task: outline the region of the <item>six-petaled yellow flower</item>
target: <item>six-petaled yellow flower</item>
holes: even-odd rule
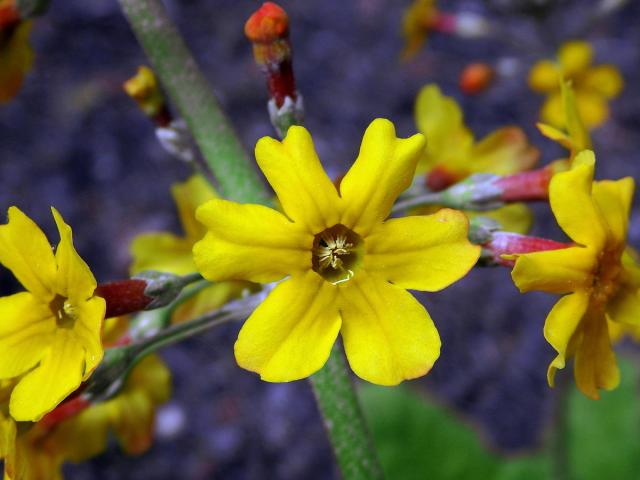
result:
[[[284,278],[246,321],[234,347],[239,366],[258,373],[266,381],[290,381],[311,375],[324,365],[337,336],[341,332],[349,363],[357,375],[373,383],[391,385],[426,374],[439,355],[440,339],[432,320],[424,308],[406,289],[438,291],[464,276],[478,259],[480,249],[467,241],[468,221],[462,213],[445,208],[434,215],[387,219],[395,200],[411,183],[424,142],[420,133],[408,139],[396,139],[394,127],[388,120],[377,119],[365,131],[359,155],[337,190],[322,168],[309,133],[302,127],[291,127],[283,142],[265,136],[256,146],[256,160],[278,197],[285,214],[260,205],[246,205],[215,199],[200,207],[195,215],[208,229],[207,236],[194,247],[195,263],[205,277],[211,280],[243,279],[258,282],[273,282]]]
[[[609,115],[609,109],[608,102],[619,95],[623,88],[624,81],[617,67],[608,64],[592,65],[593,55],[593,50],[590,44],[584,41],[571,41],[562,45],[558,52],[557,61],[541,60],[534,65],[529,74],[529,85],[533,90],[547,95],[541,111],[541,117],[544,122],[559,128],[565,127],[566,121],[563,112],[563,102],[557,76],[572,82],[575,92],[578,109],[588,128],[594,128],[606,121]]]
[[[96,281],[89,268],[77,253],[73,245],[71,229],[56,210],[52,209],[61,240],[54,253],[44,234],[37,225],[16,207],[10,207],[8,224],[0,226],[0,262],[11,271],[27,291],[0,298],[0,380],[22,376],[11,393],[10,412],[12,417],[20,421],[34,421],[39,419],[78,387],[82,380],[87,378],[102,359],[101,328],[105,311],[105,300],[94,295]]]
[[[634,188],[634,180],[628,177],[617,181],[593,181],[595,159],[592,151],[584,151],[577,156],[570,171],[556,174],[550,182],[550,204],[558,223],[575,244],[564,249],[531,253],[518,255],[512,274],[514,282],[522,292],[540,290],[563,295],[550,312],[545,322],[544,333],[546,339],[558,353],[548,368],[548,381],[552,386],[556,370],[564,368],[567,358],[575,357],[574,371],[577,385],[584,394],[592,398],[599,398],[598,389],[613,389],[619,384],[619,373],[607,325],[608,321],[633,325],[640,325],[640,269],[626,245],[629,212]]]

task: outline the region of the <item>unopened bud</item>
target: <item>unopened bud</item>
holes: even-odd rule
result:
[[[472,63],[465,67],[459,79],[459,85],[462,92],[468,95],[473,95],[478,94],[486,90],[493,80],[495,75],[494,70],[491,66],[485,63]]]
[[[141,110],[159,126],[163,127],[168,125],[171,120],[171,117],[167,109],[165,99],[154,73],[151,69],[145,66],[140,66],[136,75],[129,79],[123,84],[123,88],[128,95],[136,102]]]
[[[20,20],[20,14],[15,4],[15,0],[0,0],[0,32],[4,29],[17,24]]]
[[[265,2],[247,21],[245,25],[245,34],[253,45],[253,52],[256,63],[265,75],[270,96],[274,100],[276,107],[281,108],[288,96],[295,103],[297,96],[294,77],[293,73],[291,47],[289,39],[289,21],[286,12],[278,5],[272,2]]]

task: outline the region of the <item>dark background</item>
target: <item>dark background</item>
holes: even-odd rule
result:
[[[474,41],[434,34],[420,54],[408,63],[399,62],[401,17],[407,1],[364,0],[352,1],[326,0],[321,2],[281,1],[290,16],[297,82],[306,104],[306,121],[322,160],[332,177],[344,172],[355,157],[364,128],[375,117],[391,118],[402,136],[414,133],[413,100],[421,86],[432,81],[461,101],[469,125],[479,138],[498,127],[513,123],[524,128],[543,152],[542,163],[562,156],[561,150],[537,133],[534,126],[542,98],[527,89],[526,71],[537,58],[552,57],[560,41],[580,36],[594,42],[597,63],[615,63],[626,77],[625,91],[612,104],[612,119],[593,133],[599,178],[636,177],[640,170],[639,3],[634,1],[617,13],[585,27],[580,21],[595,1],[557,1],[546,17],[537,11],[538,18],[508,7],[509,2],[456,1],[440,2],[450,12],[465,10],[486,15],[509,33],[498,39]],[[179,230],[168,186],[187,177],[190,169],[169,157],[156,142],[152,126],[121,91],[121,85],[145,59],[115,0],[87,1],[53,0],[49,14],[35,21],[32,39],[37,55],[34,69],[17,99],[0,108],[0,212],[15,204],[32,217],[56,241],[49,205],[55,205],[74,229],[76,247],[100,281],[126,277],[130,259],[127,246],[135,235],[150,230]],[[230,325],[161,352],[174,374],[174,399],[160,411],[157,439],[151,451],[139,458],[124,457],[115,446],[93,462],[67,468],[68,478],[127,478],[324,479],[336,476],[331,454],[307,381],[269,385],[234,364],[232,345],[240,325]],[[442,356],[428,377],[413,384],[454,408],[477,427],[491,447],[515,453],[538,445],[549,422],[553,393],[546,384],[546,367],[554,353],[542,337],[542,322],[555,299],[537,292],[521,297],[511,283],[508,269],[476,269],[465,280],[438,294],[420,295],[438,326],[443,342]],[[273,135],[265,109],[266,91],[242,31],[244,21],[260,3],[246,0],[192,0],[166,3],[248,150],[262,135]],[[469,61],[495,61],[503,57],[513,59],[517,74],[500,80],[482,95],[464,98],[456,86],[459,73]],[[535,208],[539,218],[533,233],[563,239],[544,205]],[[18,287],[6,270],[0,270],[0,292],[7,293]],[[640,247],[640,223],[636,212],[630,232],[630,243]]]

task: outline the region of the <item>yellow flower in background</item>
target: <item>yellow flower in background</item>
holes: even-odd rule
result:
[[[146,451],[151,444],[156,407],[168,400],[170,393],[170,373],[158,356],[151,355],[140,362],[132,371],[121,393],[106,402],[93,405],[73,416],[53,426],[49,426],[44,422],[34,424],[27,428],[17,428],[15,421],[0,414],[0,458],[4,459],[5,478],[11,480],[35,480],[62,479],[62,465],[67,461],[79,463],[97,455],[106,449],[110,431],[114,433],[124,451],[135,456]]]
[[[31,21],[21,21],[14,0],[0,0],[0,104],[7,102],[17,95],[25,76],[32,69],[34,53],[29,43],[29,37],[31,29]]]
[[[588,150],[592,148],[592,142],[589,132],[584,123],[577,105],[574,92],[570,82],[559,78],[563,112],[563,115],[566,120],[563,129],[559,129],[551,125],[538,122],[537,126],[543,135],[565,147],[570,152],[569,165],[578,153],[584,150]]]
[[[218,196],[209,182],[197,173],[184,182],[174,184],[171,190],[178,212],[181,225],[185,235],[181,237],[165,231],[138,235],[131,244],[133,263],[130,270],[132,275],[145,270],[153,270],[185,275],[196,272],[192,251],[193,245],[205,235],[207,229],[194,218],[197,207]],[[208,286],[189,300],[178,306],[172,317],[172,322],[177,323],[187,320],[220,307],[232,299],[238,297],[246,288],[252,288],[249,283],[229,281]]]
[[[167,232],[157,232],[138,235],[131,244],[131,253],[133,257],[133,263],[131,267],[131,275],[146,270],[153,270],[170,272],[179,275],[186,275],[196,271],[192,253],[193,245],[205,235],[206,229],[196,220],[195,215],[196,208],[217,196],[216,192],[207,180],[200,175],[193,175],[187,181],[175,184],[170,189],[177,208],[181,225],[185,235],[180,236]]]
[[[437,85],[429,84],[422,88],[416,99],[415,112],[415,119],[418,130],[425,135],[427,143],[418,165],[418,173],[440,169],[445,169],[455,182],[461,180],[474,173],[491,173],[499,175],[513,174],[530,169],[536,164],[539,158],[539,151],[528,142],[526,135],[520,128],[512,126],[500,128],[478,141],[474,140],[474,135],[465,124],[461,108],[453,98],[443,95]]]
[[[563,110],[563,102],[558,79],[558,75],[565,80],[570,80],[575,91],[576,103],[581,116],[587,128],[596,128],[609,118],[609,107],[608,102],[619,95],[623,88],[624,81],[617,67],[609,64],[592,65],[593,57],[593,50],[590,44],[584,41],[571,41],[562,45],[558,52],[557,61],[541,60],[534,65],[529,74],[529,84],[531,89],[537,92],[546,94],[547,98],[541,110],[541,120],[558,128],[565,128],[566,122]]]
[[[640,269],[626,245],[628,221],[635,181],[629,177],[616,181],[593,181],[595,159],[592,151],[584,151],[576,156],[571,170],[554,175],[549,188],[551,208],[559,224],[576,245],[565,249],[537,252],[517,255],[512,277],[521,292],[536,290],[563,295],[550,312],[545,323],[544,336],[558,353],[548,368],[548,381],[552,386],[556,370],[564,368],[567,358],[575,357],[574,372],[578,388],[587,396],[595,399],[599,397],[598,389],[612,390],[619,384],[619,373],[608,328],[608,321],[632,325],[640,325]]]
[[[437,20],[439,15],[436,3],[436,0],[415,0],[406,10],[403,17],[402,32],[405,44],[403,51],[401,55],[404,60],[411,58],[422,48],[427,39],[429,32]]]
[[[427,173],[427,186],[433,190],[441,190],[476,173],[491,173],[499,175],[513,174],[531,169],[539,159],[539,151],[529,143],[525,134],[520,128],[512,126],[504,127],[497,130],[476,142],[473,134],[465,124],[462,111],[454,98],[443,95],[437,85],[429,84],[422,88],[417,97],[415,108],[415,119],[417,127],[425,136],[427,142],[418,166],[418,174]],[[512,204],[491,212],[482,212],[482,216],[490,216],[500,223],[503,229],[526,234],[532,224],[532,214],[525,204]],[[467,213],[471,216],[476,215],[472,212]]]
[[[37,225],[16,207],[10,207],[8,224],[0,226],[0,262],[14,274],[27,291],[0,298],[0,380],[21,376],[11,395],[10,412],[12,417],[20,421],[36,421],[52,409],[89,377],[102,358],[103,352],[100,335],[105,309],[105,300],[94,296],[96,281],[89,268],[74,249],[71,229],[56,210],[51,208],[60,236],[60,241],[54,254],[44,234]]]
[[[294,380],[310,376],[324,365],[340,331],[349,363],[358,376],[373,383],[391,385],[426,374],[439,356],[440,339],[432,320],[424,308],[406,289],[437,291],[463,277],[477,261],[481,249],[467,242],[468,221],[462,213],[446,208],[433,215],[390,219],[386,220],[398,195],[410,186],[424,141],[420,134],[407,139],[397,139],[392,122],[377,118],[366,130],[358,157],[337,190],[322,168],[309,133],[304,127],[292,126],[283,142],[265,136],[256,145],[256,157],[258,164],[276,193],[285,214],[260,205],[244,205],[220,199],[211,200],[197,210],[196,216],[208,229],[207,236],[194,246],[194,259],[200,271],[210,280],[241,279],[264,283],[282,280],[244,324],[235,345],[236,360],[241,367],[259,373],[264,380],[277,382]]]

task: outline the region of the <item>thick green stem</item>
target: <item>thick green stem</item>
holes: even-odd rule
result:
[[[125,14],[168,94],[185,120],[207,163],[217,178],[222,193],[225,197],[236,201],[265,203],[268,197],[258,176],[242,146],[212,93],[209,85],[170,19],[161,0],[119,0]]]
[[[374,480],[383,478],[383,473],[377,458],[376,452],[372,443],[349,372],[341,345],[336,343],[324,368],[311,377],[311,381],[318,404],[324,420],[325,426],[341,471],[344,480]]]
[[[220,109],[205,80],[179,34],[169,19],[160,0],[119,0],[127,17],[167,92],[185,119],[206,160],[217,178],[224,196],[237,201],[266,203],[268,196],[254,169]],[[344,357],[339,347],[335,347],[323,370],[312,377],[311,381],[344,479],[377,479],[383,477],[373,448]],[[182,327],[157,337],[158,342],[154,347],[178,340],[183,333]],[[189,335],[198,330],[198,325],[190,324]],[[203,320],[202,328],[208,328],[211,324]]]

